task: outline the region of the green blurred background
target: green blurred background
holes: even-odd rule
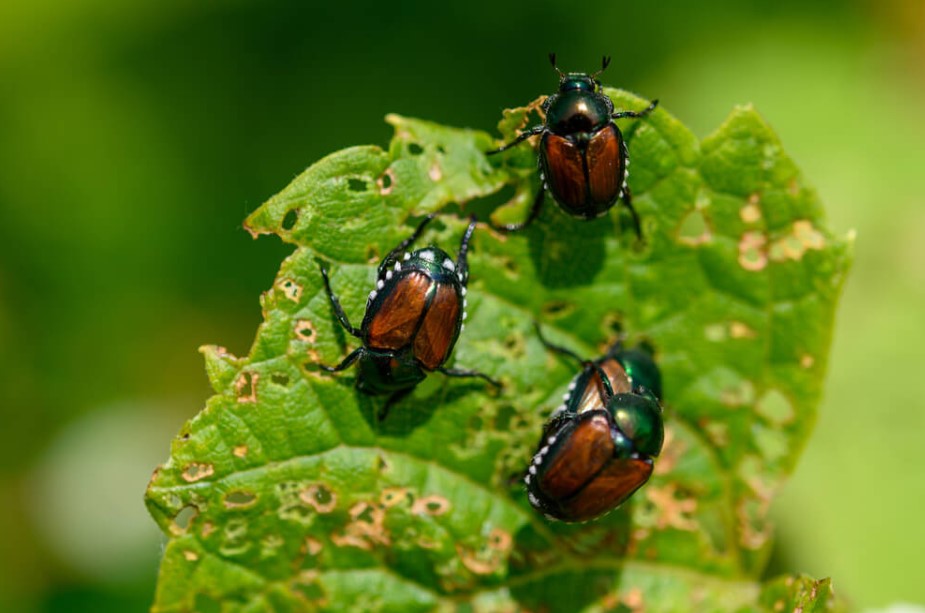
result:
[[[615,56],[604,82],[657,98],[701,137],[712,131],[736,103],[753,102],[779,133],[786,148],[821,192],[836,233],[857,229],[856,260],[839,313],[826,397],[817,428],[796,475],[775,506],[780,531],[771,572],[800,571],[834,578],[837,591],[862,610],[898,601],[925,602],[925,444],[925,388],[921,372],[925,331],[925,9],[922,0],[645,2],[569,2],[361,3],[125,1],[5,0],[0,6],[0,402],[0,611],[127,611],[147,609],[152,596],[162,540],[141,501],[150,471],[167,457],[170,438],[210,395],[197,346],[215,342],[243,355],[261,318],[257,295],[269,286],[287,248],[271,237],[254,242],[240,227],[245,215],[320,156],[352,144],[386,143],[391,134],[381,117],[392,111],[492,131],[502,108],[528,102],[556,85],[545,55],[555,49],[565,70],[594,69],[603,53]]]

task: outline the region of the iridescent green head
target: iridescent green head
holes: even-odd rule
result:
[[[622,365],[630,379],[634,391],[641,387],[654,396],[659,402],[662,398],[662,385],[660,371],[656,364],[650,351],[644,348],[639,347],[629,350],[618,350],[613,357]]]
[[[651,397],[631,393],[614,395],[608,404],[607,410],[613,418],[615,424],[622,434],[632,443],[632,447],[636,453],[644,457],[654,457],[659,455],[664,441],[664,429],[661,409],[656,401]]]

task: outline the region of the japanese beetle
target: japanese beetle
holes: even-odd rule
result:
[[[535,135],[540,135],[538,154],[542,185],[537,194],[527,218],[521,223],[499,226],[498,230],[509,232],[522,229],[535,220],[540,211],[547,188],[562,209],[571,216],[583,219],[591,219],[604,215],[620,198],[632,215],[636,236],[642,238],[640,221],[627,183],[629,159],[625,140],[614,119],[645,117],[656,108],[659,100],[653,100],[644,110],[614,112],[613,102],[603,93],[597,77],[610,64],[610,57],[604,56],[600,70],[594,73],[564,73],[557,67],[555,54],[550,54],[549,59],[559,76],[559,89],[542,103],[545,122],[521,133],[512,141],[492,151],[488,155],[500,153]]]
[[[596,361],[581,360],[571,351],[548,343],[540,332],[540,338],[548,348],[579,359],[585,367],[572,382],[561,406],[545,426],[542,438],[525,477],[529,501],[549,518],[569,522],[583,522],[605,515],[624,502],[649,479],[664,439],[662,412],[657,398],[660,393],[660,376],[650,355],[641,350],[625,351],[618,344]],[[630,369],[642,373],[658,391],[658,395],[629,375]]]
[[[320,268],[326,290],[335,315],[345,330],[362,341],[362,345],[349,354],[336,366],[320,366],[331,373],[341,371],[358,362],[357,390],[372,395],[391,395],[378,418],[383,419],[391,405],[409,392],[433,370],[451,377],[479,377],[496,386],[501,384],[482,373],[472,370],[449,368],[442,365],[447,361],[464,326],[468,275],[467,255],[469,242],[477,221],[472,218],[462,238],[456,263],[444,251],[434,246],[406,252],[435,216],[430,214],[419,225],[413,234],[393,249],[379,265],[376,287],[368,294],[365,314],[360,329],[352,326],[333,290],[324,264]]]
[[[571,381],[560,405],[553,413],[553,417],[561,413],[578,414],[592,409],[603,408],[606,404],[604,398],[607,391],[603,385],[601,373],[605,376],[611,395],[627,393],[651,396],[656,402],[660,402],[662,397],[661,375],[651,353],[642,346],[628,350],[623,345],[622,340],[618,340],[604,355],[593,361],[585,360],[569,349],[551,343],[543,336],[540,326],[535,323],[535,329],[540,340],[548,349],[570,357],[582,364],[583,368]]]

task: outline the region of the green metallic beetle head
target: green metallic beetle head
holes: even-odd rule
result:
[[[619,430],[632,444],[632,450],[644,457],[655,457],[659,455],[664,441],[664,428],[661,409],[657,402],[648,395],[631,394],[615,394],[607,405],[607,409]]]
[[[660,370],[655,363],[651,352],[643,345],[627,350],[619,349],[612,354],[624,369],[631,382],[634,393],[639,388],[643,388],[659,402],[662,397],[662,386]]]
[[[559,92],[563,93],[571,91],[578,91],[592,93],[597,91],[599,84],[592,76],[584,73],[569,73],[560,78]]]

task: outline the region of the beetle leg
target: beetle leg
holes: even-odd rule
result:
[[[632,203],[632,195],[629,187],[626,184],[622,189],[622,193],[621,198],[625,206],[631,214],[633,219],[634,230],[638,240],[642,240],[643,238],[641,227],[641,222],[638,214]]]
[[[457,257],[457,274],[461,284],[466,287],[468,279],[468,268],[467,257],[469,242],[477,224],[476,215],[472,215],[466,231],[462,237]]]
[[[404,240],[391,250],[379,265],[378,270],[380,277],[385,270],[391,267],[396,261],[400,259],[403,252],[412,244],[417,240],[426,227],[434,218],[436,214],[431,213],[424,218],[419,224],[412,235]]]
[[[480,378],[497,388],[503,387],[501,383],[485,374],[477,371],[471,370],[451,368],[439,367],[436,370],[449,377],[464,378],[471,378],[475,377]]]
[[[660,100],[655,99],[644,109],[640,111],[623,111],[612,114],[612,119],[629,118],[640,118],[644,117],[653,111],[657,106]]]
[[[525,228],[534,221],[538,217],[544,201],[545,193],[545,185],[541,185],[532,205],[529,213],[527,217],[523,222],[498,226],[490,224],[493,229],[502,233],[507,233],[519,231]]]
[[[361,357],[364,350],[362,346],[347,355],[337,366],[331,366],[319,364],[320,368],[328,372],[339,372],[348,368]]]
[[[523,141],[533,136],[541,134],[546,129],[544,125],[538,125],[521,133],[512,141],[504,145],[497,149],[486,152],[486,155],[493,155],[502,152],[519,144]]]
[[[352,335],[358,338],[362,336],[361,331],[353,326],[349,321],[338,299],[331,289],[328,273],[323,264],[320,264],[320,269],[328,296],[335,314],[342,326]]]

